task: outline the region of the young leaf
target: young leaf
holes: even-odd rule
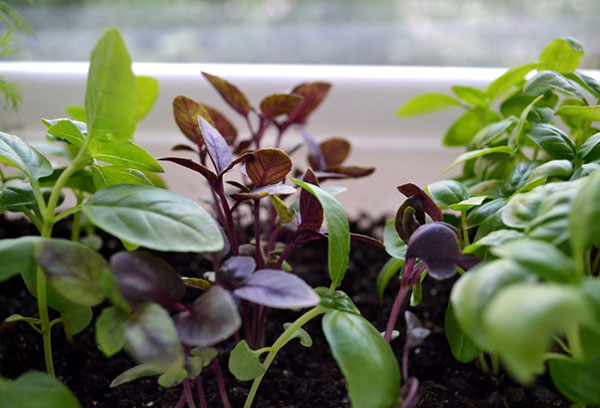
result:
[[[159,83],[155,78],[144,76],[135,76],[138,100],[137,113],[136,118],[138,121],[146,117],[158,97],[159,91]]]
[[[480,206],[488,197],[486,196],[477,196],[449,205],[448,208],[457,211],[466,211],[474,207]]]
[[[425,264],[430,275],[437,279],[447,279],[457,272],[456,263],[460,257],[461,253],[456,231],[449,225],[439,222],[421,225],[411,236],[407,246],[406,259],[413,258],[419,258]],[[431,252],[431,248],[437,249]]]
[[[10,381],[0,378],[0,406],[8,408],[10,407],[29,408],[50,407],[73,408],[80,408],[81,406],[75,397],[68,388],[55,378],[40,372],[27,372],[14,381]]]
[[[440,93],[426,93],[414,97],[406,102],[397,110],[396,115],[398,117],[405,117],[425,114],[453,107],[462,106],[458,100],[451,96]]]
[[[135,131],[138,117],[138,99],[136,79],[131,69],[131,59],[124,42],[119,33],[116,29],[109,29],[103,35],[98,42],[92,53],[88,76],[85,99],[86,122],[88,127],[88,136],[93,140],[101,140],[113,142],[121,142],[129,140]]]
[[[549,69],[563,73],[564,72],[571,72],[576,70],[583,55],[583,48],[577,41],[568,37],[556,39],[549,43],[542,52],[539,58],[539,62],[543,64],[545,69]]]
[[[400,383],[400,373],[395,356],[390,347],[380,334],[365,318],[356,314],[337,311],[333,311],[325,314],[322,321],[323,331],[331,349],[333,355],[345,378],[347,387],[351,402],[354,407],[382,407],[390,408],[397,405],[398,394]]]
[[[571,82],[563,76],[556,72],[552,71],[541,71],[525,84],[524,90],[528,93],[536,95],[541,95],[548,91],[556,91],[571,96],[579,96],[579,93]]]
[[[311,83],[306,83],[296,86],[291,93],[293,94],[302,96],[304,100],[294,111],[289,114],[288,120],[289,122],[302,124],[305,123],[310,114],[320,105],[328,93],[331,86],[331,84],[324,82],[313,82]]]
[[[241,340],[231,352],[228,364],[229,371],[240,381],[250,381],[262,375],[266,372],[266,369],[260,361],[260,356],[269,350],[262,349],[252,351],[245,340]]]
[[[508,70],[489,85],[486,91],[492,102],[501,96],[511,88],[521,82],[527,74],[541,65],[539,62],[533,62],[512,68]]]
[[[155,172],[164,172],[159,163],[142,147],[130,141],[118,143],[105,143],[97,141],[92,141],[89,147],[90,155],[95,159],[121,167],[129,169],[134,169],[142,171]]]
[[[293,220],[293,213],[283,201],[282,199],[275,195],[270,196],[271,203],[279,218],[279,222],[281,225],[285,225],[289,223]]]
[[[195,144],[199,146],[203,144],[203,138],[199,126],[198,117],[203,117],[208,120],[211,118],[205,109],[204,106],[193,100],[183,95],[179,95],[174,99],[172,104],[174,117],[177,124],[182,133],[191,141]]]
[[[77,123],[68,119],[61,119],[56,121],[44,121],[51,126],[47,129],[47,133],[53,137],[65,140],[72,144],[79,149],[83,145],[85,137],[83,129],[87,130],[85,123]]]
[[[261,269],[248,276],[243,285],[237,288],[233,291],[234,295],[251,302],[273,308],[288,309],[293,309],[309,307],[318,304],[320,299],[313,289],[297,276],[280,270]]]
[[[289,114],[293,111],[303,102],[304,98],[300,95],[288,94],[276,94],[265,97],[260,104],[260,109],[266,118],[271,119],[284,114]]]
[[[425,213],[429,215],[434,221],[442,221],[442,212],[435,202],[430,198],[428,194],[416,185],[411,183],[407,183],[396,187],[397,190],[407,197],[416,196],[420,197],[420,198],[423,203]]]
[[[267,184],[275,184],[281,182],[289,172],[292,166],[291,160],[282,149],[267,148],[260,149],[252,153],[246,161],[245,166],[246,172],[257,188]]]
[[[251,107],[246,97],[237,87],[225,80],[217,76],[202,72],[204,76],[213,86],[230,106],[243,116],[247,116],[251,108]]]
[[[173,308],[175,303],[181,299],[185,293],[185,287],[179,275],[167,262],[144,251],[130,252],[121,251],[110,258],[110,266],[112,270],[116,286],[127,301],[134,305],[149,301],[157,303],[169,310]]]
[[[141,363],[147,364],[160,371],[166,370],[175,363],[183,360],[182,349],[173,321],[167,311],[157,304],[149,302],[139,306],[134,317],[125,327],[126,348],[130,355],[136,360]]]
[[[347,269],[349,260],[350,242],[349,224],[345,211],[336,199],[330,194],[320,188],[308,183],[292,178],[292,181],[316,197],[319,201],[323,209],[328,229],[328,263],[330,276],[333,287],[338,287],[343,279]]]
[[[241,324],[241,320],[235,302],[228,291],[217,285],[216,285],[195,300],[190,311],[180,313],[175,315],[173,319],[177,328],[178,335],[182,342],[188,345],[198,347],[207,347],[219,343],[235,333],[239,328]]]
[[[348,313],[352,313],[360,315],[360,312],[350,298],[345,292],[338,290],[333,290],[329,288],[321,287],[315,289],[321,299],[319,306],[320,307],[327,312],[338,311]]]
[[[481,129],[490,124],[500,120],[499,116],[492,110],[487,110],[483,113],[471,111],[467,111],[454,122],[445,135],[442,143],[447,146],[467,146]]]
[[[455,180],[444,180],[429,185],[427,189],[434,200],[443,208],[447,208],[451,205],[469,199],[470,195],[466,187],[461,183]]]
[[[145,377],[154,376],[160,374],[161,370],[157,369],[151,364],[140,364],[128,369],[122,373],[113,380],[110,385],[111,388]]]
[[[449,303],[446,311],[444,325],[444,330],[453,356],[459,361],[463,363],[468,363],[477,357],[481,352],[481,348],[476,345],[461,328],[454,314],[452,307],[452,303]]]
[[[395,220],[391,220],[386,222],[384,229],[384,245],[386,251],[391,257],[404,260],[405,259],[406,249],[407,248],[406,244],[400,237],[395,227]]]
[[[549,370],[552,381],[561,394],[572,400],[588,406],[595,406],[600,405],[600,390],[598,387],[598,378],[600,378],[600,359],[596,358],[595,360],[583,362],[564,360],[554,360],[549,363]]]
[[[399,274],[404,264],[404,260],[391,257],[382,268],[379,273],[376,282],[376,286],[377,292],[381,301],[383,301],[384,292],[388,284],[393,277]]]
[[[138,170],[133,170],[115,166],[107,166],[91,165],[93,183],[95,187],[95,191],[110,186],[125,184],[152,186],[151,181],[147,178],[145,174]]]
[[[43,155],[26,143],[19,137],[0,132],[0,163],[17,168],[22,171],[29,179],[37,179],[52,174],[53,169],[51,164]]]
[[[57,239],[39,241],[35,246],[35,257],[38,264],[44,271],[57,291],[72,302],[86,306],[95,306],[101,303],[107,295],[114,290],[114,285],[108,264],[102,256],[85,245],[70,241]]]
[[[544,96],[541,95],[531,101],[523,110],[520,115],[519,119],[516,126],[512,131],[508,139],[508,146],[515,150],[515,151],[521,148],[522,143],[521,140],[521,136],[526,124],[529,113],[533,108],[535,104],[539,102]]]
[[[292,334],[292,335],[288,341],[288,342],[294,339],[294,338],[298,338],[301,345],[308,348],[312,347],[313,343],[313,341],[311,337],[307,331],[300,327]],[[293,324],[288,322],[287,322],[283,324],[284,331],[285,330],[286,330]]]
[[[95,332],[96,342],[105,356],[110,357],[122,350],[125,345],[125,326],[127,322],[126,318],[123,316],[123,312],[115,307],[106,307],[102,312],[96,321],[95,326]]]
[[[223,247],[223,240],[214,220],[196,203],[183,197],[163,189],[145,186],[117,185],[100,190],[92,196],[84,206],[84,212],[94,224],[119,238],[138,245],[162,251],[216,252]]]
[[[302,189],[300,196],[299,204],[301,221],[298,228],[319,231],[323,223],[324,217],[324,211],[319,201],[316,197],[306,190]],[[319,183],[317,178],[313,171],[308,167],[303,177],[303,181],[317,186],[319,188]]]
[[[201,116],[198,116],[198,120],[203,139],[208,151],[210,157],[218,174],[224,173],[233,160],[231,151],[222,135],[205,119]]]

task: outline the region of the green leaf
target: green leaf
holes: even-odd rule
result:
[[[0,186],[0,211],[21,211],[21,207],[31,207],[37,203],[30,184],[17,180],[10,180]]]
[[[541,100],[543,96],[538,96],[525,107],[520,116],[517,125],[513,130],[510,135],[508,139],[508,145],[515,151],[519,149],[522,145],[521,140],[521,135],[526,124],[529,113],[536,103],[537,103]]]
[[[528,82],[524,88],[525,92],[540,96],[548,91],[555,91],[572,96],[580,96],[580,94],[572,83],[566,78],[557,72],[551,71],[541,71],[530,80]]]
[[[499,257],[510,259],[524,267],[528,273],[535,275],[541,279],[566,283],[573,282],[576,277],[575,272],[575,266],[572,259],[568,257],[554,246],[544,241],[527,239],[517,239],[491,248],[491,252]]]
[[[593,135],[582,144],[578,151],[577,156],[582,160],[587,163],[595,161],[600,159],[600,132]]]
[[[292,340],[293,339],[298,338],[300,342],[301,345],[308,348],[312,347],[313,343],[313,341],[311,337],[307,331],[300,327],[292,334],[288,341],[288,342]],[[292,323],[287,322],[283,324],[284,329],[286,330],[290,327]]]
[[[567,160],[551,160],[535,168],[529,176],[526,185],[533,183],[539,180],[546,180],[551,177],[559,177],[568,178],[572,174],[573,170],[573,166],[571,162]]]
[[[503,116],[507,117],[511,116],[520,117],[525,108],[538,98],[540,98],[536,104],[536,108],[546,108],[553,109],[560,98],[556,94],[550,93],[546,93],[542,95],[534,95],[527,93],[519,92],[504,101],[500,106],[500,111]]]
[[[470,145],[478,148],[482,148],[494,142],[512,126],[517,123],[517,119],[514,115],[507,118],[498,122],[493,123],[481,129],[475,136],[471,141]]]
[[[98,160],[124,168],[152,172],[164,172],[159,163],[142,147],[130,141],[118,143],[108,143],[97,141],[92,141],[88,149],[92,157]]]
[[[366,319],[359,315],[337,311],[326,313],[322,321],[323,330],[333,355],[345,378],[350,399],[353,407],[368,408],[391,408],[397,406],[400,383],[400,372],[395,355],[389,346],[377,330]]]
[[[96,342],[105,356],[110,357],[121,351],[125,344],[125,326],[127,321],[122,312],[115,307],[109,307],[104,309],[96,321],[95,326],[95,330]]]
[[[386,252],[392,257],[399,259],[404,259],[406,254],[407,246],[405,242],[401,239],[395,227],[395,220],[390,220],[386,222],[384,229],[384,240],[383,240]]]
[[[85,108],[82,106],[74,105],[70,105],[65,107],[65,111],[72,119],[77,121],[84,122],[86,121],[86,115]]]
[[[23,172],[29,179],[37,179],[52,174],[52,165],[43,155],[26,143],[19,137],[0,132],[0,163],[17,168]]]
[[[144,76],[135,76],[136,83],[138,102],[136,119],[139,121],[145,117],[152,108],[159,94],[159,83],[155,78]]]
[[[416,96],[404,103],[396,112],[396,116],[401,117],[413,116],[425,114],[457,106],[462,106],[460,102],[453,97],[442,93],[427,93]]]
[[[188,373],[186,369],[182,367],[178,366],[173,366],[167,370],[159,377],[158,382],[159,385],[165,388],[169,388],[174,387],[182,383],[188,377]]]
[[[478,107],[486,107],[489,103],[489,98],[487,94],[483,91],[477,88],[466,86],[452,86],[451,89],[455,95],[472,106],[477,108]]]
[[[338,287],[341,283],[347,270],[349,261],[350,243],[350,236],[349,225],[346,213],[337,200],[330,194],[320,188],[292,177],[292,181],[310,193],[318,199],[323,209],[327,223],[328,235],[328,261],[330,277],[332,281],[332,287]]]
[[[472,197],[468,199],[449,205],[448,208],[457,211],[466,211],[474,207],[479,206],[489,197],[485,196],[475,196],[477,197]]]
[[[114,142],[122,142],[131,139],[136,127],[139,111],[136,79],[131,69],[131,60],[125,44],[117,29],[112,28],[106,31],[96,45],[92,53],[88,76],[85,99],[86,120],[88,128],[88,136],[93,140],[100,140]]]
[[[549,363],[549,369],[551,378],[554,384],[561,394],[572,400],[588,406],[596,406],[600,405],[600,389],[598,386],[598,378],[600,378],[600,357],[592,361],[583,362],[559,360],[554,360]]]
[[[111,388],[133,381],[137,379],[145,377],[158,375],[161,371],[155,368],[150,364],[140,364],[128,369],[122,373],[113,380],[110,385]]]
[[[499,153],[514,154],[514,150],[508,146],[497,146],[499,147],[488,148],[476,150],[469,151],[462,154],[445,170],[445,172],[451,169],[460,163],[475,159],[482,156],[495,153]]]
[[[319,306],[327,312],[340,311],[350,313],[360,314],[360,312],[346,293],[339,290],[334,290],[323,287],[317,287],[315,290],[321,299]]]
[[[496,247],[508,242],[522,238],[526,237],[522,232],[514,230],[501,229],[499,230],[493,231],[487,235],[472,244],[471,244],[463,249],[463,253],[468,254],[476,252],[479,248],[486,247]]]
[[[521,383],[531,383],[535,376],[544,371],[544,355],[550,348],[552,335],[571,330],[576,330],[579,324],[591,319],[588,306],[575,288],[550,284],[543,285],[530,283],[522,283],[508,286],[493,298],[483,314],[483,325],[490,342],[491,349],[497,350],[508,371]]]
[[[38,318],[29,317],[25,317],[19,314],[12,314],[3,321],[7,323],[14,322],[20,322],[20,321],[29,323],[30,324],[40,324],[40,319]]]
[[[539,58],[539,62],[542,63],[545,69],[549,69],[560,72],[571,72],[576,70],[583,55],[583,48],[577,41],[568,37],[563,38],[557,38],[549,43],[542,52]]]
[[[22,375],[15,381],[10,381],[0,378],[0,407],[7,408],[30,408],[49,407],[72,408],[80,408],[81,406],[75,397],[67,387],[54,378],[44,373],[38,372],[29,372]]]
[[[445,135],[442,143],[447,146],[467,146],[475,136],[481,129],[490,124],[496,122],[501,118],[492,110],[487,110],[483,112],[467,111],[454,122]]]
[[[574,72],[565,74],[565,77],[577,83],[597,98],[600,98],[600,84],[593,78],[578,71]]]
[[[70,176],[65,185],[65,187],[90,193],[94,193],[97,189],[94,184],[92,173],[83,169],[77,171]],[[52,188],[62,173],[64,172],[65,168],[56,168],[50,176],[40,178],[39,182],[41,187]]]
[[[600,105],[590,106],[585,106],[563,105],[555,113],[556,115],[572,117],[578,119],[583,120],[596,121],[600,121]]]
[[[293,213],[283,201],[282,199],[275,195],[271,195],[270,198],[272,205],[276,212],[279,218],[279,223],[283,225],[290,223],[293,219]]]
[[[393,277],[398,275],[401,271],[404,264],[404,260],[391,257],[381,269],[378,275],[376,282],[376,286],[377,292],[381,301],[383,301],[384,292],[388,284]]]
[[[266,349],[254,350],[250,349],[246,341],[242,339],[231,352],[228,365],[230,371],[239,381],[250,381],[262,375],[266,372],[266,368],[260,361],[260,356],[270,350]]]
[[[115,166],[104,166],[94,165],[91,167],[92,173],[92,178],[97,190],[110,186],[123,184],[140,185],[152,186],[152,184],[148,178],[141,172],[137,170],[133,170]]]
[[[489,85],[486,91],[489,96],[491,101],[495,100],[514,86],[520,83],[529,72],[539,67],[541,63],[533,62],[512,68],[508,70]]]
[[[469,212],[466,218],[466,224],[467,228],[472,228],[478,226],[482,223],[488,218],[499,211],[504,205],[505,200],[503,198],[499,198],[487,202]]]
[[[36,243],[34,251],[37,263],[45,272],[54,288],[67,299],[75,303],[86,306],[95,306],[101,303],[109,293],[117,290],[112,279],[112,274],[107,262],[100,254],[86,246],[75,242],[59,239],[41,240]]]
[[[503,259],[480,264],[465,273],[453,286],[450,300],[454,315],[460,326],[473,342],[481,348],[489,350],[489,340],[482,326],[482,315],[488,305],[503,288],[513,285],[528,278],[527,273],[517,264],[507,259]]]
[[[47,133],[52,136],[61,139],[63,139],[74,145],[75,147],[79,148],[83,145],[85,136],[82,131],[86,124],[82,123],[83,127],[78,125],[73,121],[69,119],[61,119],[57,121],[46,121],[47,123],[52,125],[47,129]]]
[[[465,185],[455,180],[444,180],[429,185],[427,189],[432,198],[443,208],[448,208],[450,205],[455,204],[470,198],[470,194]]]
[[[505,196],[510,196],[523,187],[526,183],[532,173],[542,162],[536,161],[521,161],[514,165],[511,169],[505,178],[505,179],[502,191]]]
[[[93,195],[84,206],[84,212],[95,225],[120,238],[134,244],[161,251],[198,252],[218,252],[223,246],[222,236],[214,220],[196,203],[174,193],[156,187],[127,185],[118,185],[102,189]]]
[[[467,336],[460,326],[453,312],[452,304],[450,302],[446,311],[444,324],[446,337],[448,341],[453,356],[459,361],[463,363],[467,363],[473,360],[481,353],[481,349]]]
[[[585,252],[592,244],[600,242],[600,232],[597,226],[597,222],[600,218],[600,171],[596,171],[582,180],[583,184],[577,193],[573,201],[571,210],[568,215],[568,230],[571,237],[571,242],[575,255],[582,257]]]

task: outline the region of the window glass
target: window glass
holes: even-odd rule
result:
[[[24,38],[21,43],[22,52],[12,58],[42,61],[85,61],[95,41],[107,26],[116,26],[121,30],[136,61],[358,64],[458,66],[510,66],[532,59],[554,37],[569,36],[578,39],[585,48],[584,68],[600,67],[600,23],[600,1],[593,0],[330,0],[91,0],[36,0],[33,5],[21,0],[12,2],[34,28],[37,38]]]

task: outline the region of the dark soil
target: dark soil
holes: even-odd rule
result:
[[[543,378],[533,387],[523,388],[502,373],[498,378],[483,374],[477,363],[462,364],[452,358],[444,333],[444,314],[453,281],[439,282],[427,278],[423,287],[423,302],[412,310],[432,332],[422,345],[413,350],[410,359],[410,373],[421,381],[419,408],[569,407],[569,403],[558,395],[547,378]],[[165,389],[158,386],[154,377],[109,389],[112,379],[135,364],[124,352],[108,359],[96,348],[93,325],[77,336],[73,344],[68,343],[60,329],[55,329],[53,335],[54,358],[58,377],[75,393],[84,407],[128,408],[139,407],[174,407],[181,395],[181,388]],[[305,348],[294,340],[280,352],[263,381],[254,404],[256,408],[331,408],[350,407],[343,379],[330,353],[318,319],[305,326],[315,342],[311,348]],[[375,281],[380,268],[388,258],[384,251],[361,242],[353,242],[349,270],[341,288],[352,297],[365,317],[379,329],[383,331],[399,282],[391,282],[382,305],[375,291]],[[12,379],[29,370],[45,370],[40,336],[22,322],[0,325],[0,375]],[[328,286],[326,242],[316,242],[296,250],[290,261],[297,274],[313,286]],[[19,277],[0,284],[0,322],[13,313],[37,316],[35,301],[27,292]],[[223,345],[220,356],[231,407],[236,408],[243,406],[250,384],[235,380],[227,371],[227,350],[233,343]],[[182,273],[188,276],[202,273],[208,267],[201,257],[190,254],[166,254],[166,258]],[[268,317],[267,345],[282,332],[282,323],[295,320],[299,313],[270,310]],[[0,215],[0,238],[34,234],[33,228],[24,221],[8,221]],[[351,231],[382,237],[383,219],[375,220],[363,216],[351,224]],[[202,375],[210,407],[222,407],[213,370],[208,366]],[[104,236],[105,243],[104,256],[119,249],[119,241]],[[403,334],[392,343],[396,356],[401,357]],[[57,235],[67,234],[67,222],[57,228]],[[398,330],[403,331],[403,321],[398,321]]]

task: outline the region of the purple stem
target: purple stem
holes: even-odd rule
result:
[[[410,350],[411,348],[408,341],[405,341],[404,348],[403,346],[402,367],[402,375],[405,379],[409,378],[408,371],[408,363]]]
[[[189,379],[187,379],[183,381],[184,394],[187,402],[187,403],[190,408],[195,408],[195,405],[193,397],[191,390],[191,387]]]
[[[297,246],[296,239],[298,235],[300,230],[299,229],[294,232],[286,247],[280,256],[276,265],[276,269],[281,269],[281,267],[283,263],[292,250]]]
[[[201,376],[197,376],[195,380],[196,385],[201,408],[207,408],[207,403],[206,401],[204,389],[202,381]]]
[[[219,196],[221,200],[221,204],[225,215],[226,223],[227,234],[229,237],[232,253],[235,257],[239,255],[239,247],[236,233],[233,221],[232,212],[224,192],[222,180],[218,190],[215,191]]]
[[[409,380],[409,390],[400,408],[411,408],[415,407],[418,401],[418,394],[419,382],[417,378],[411,377]]]
[[[258,332],[257,347],[260,348],[264,347],[263,340],[264,342],[264,326],[266,314],[268,307],[262,306],[260,306],[259,309],[258,329],[257,332]]]
[[[183,408],[185,404],[186,400],[186,396],[183,392],[180,398],[175,407],[176,408]]]
[[[227,394],[223,377],[218,358],[214,358],[212,362],[213,368],[215,372],[217,380],[219,392],[223,403],[224,408],[230,408],[230,404],[228,400]]]
[[[242,300],[241,299],[242,313],[244,328],[244,335],[246,340],[249,344],[252,342],[253,338],[253,334],[251,331],[250,319],[248,307],[249,305],[246,301]]]
[[[259,200],[255,198],[254,203],[254,221],[255,243],[255,250],[256,270],[259,270],[263,268],[263,259],[261,247],[260,221],[260,209]]]
[[[217,218],[217,219],[221,224],[225,224],[226,221],[225,216],[221,207],[219,204],[219,200],[217,194],[211,185],[210,187],[213,198],[213,206],[215,210]]]
[[[390,343],[391,337],[402,305],[406,296],[410,289],[410,287],[405,286],[401,286],[393,305],[386,328],[385,336],[384,337],[387,343]]]

